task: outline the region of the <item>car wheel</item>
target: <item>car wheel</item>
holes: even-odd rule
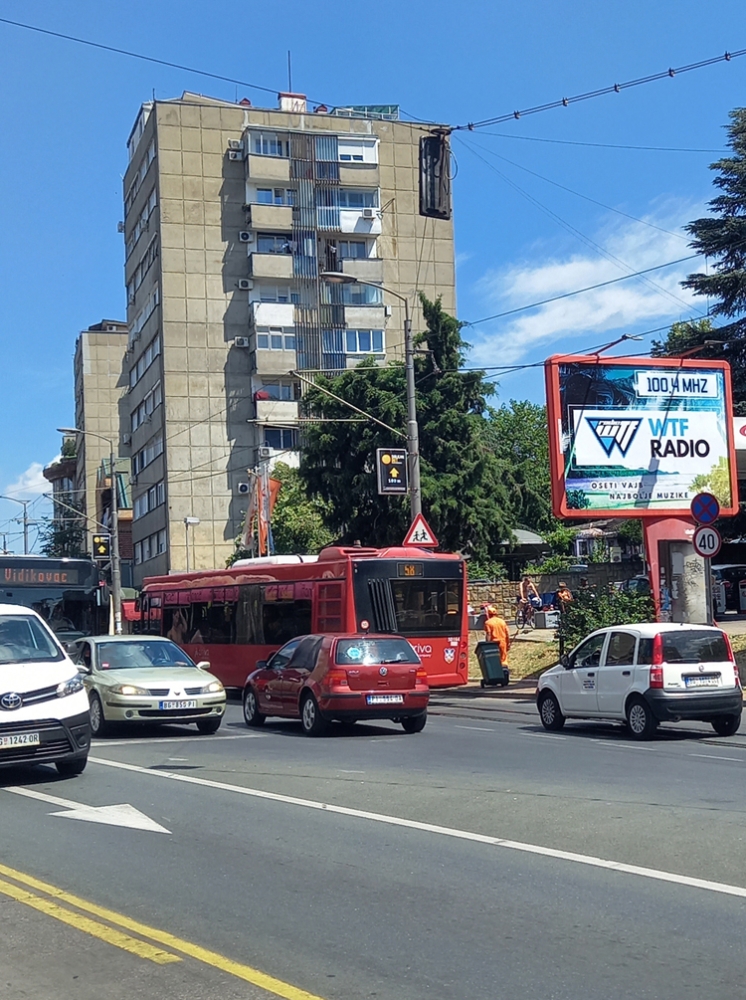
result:
[[[252,687],[247,686],[244,691],[243,698],[243,710],[244,720],[247,726],[252,727],[258,727],[264,724],[266,716],[259,711],[256,693]]]
[[[107,734],[109,727],[105,719],[101,700],[99,696],[96,692],[91,692],[89,697],[90,709],[90,720],[92,737],[101,737]]]
[[[507,687],[509,684],[509,677],[505,677],[500,683],[502,687]]]
[[[309,691],[303,698],[301,709],[301,718],[303,730],[306,735],[315,737],[323,735],[327,728],[327,722],[322,716],[315,698]]]
[[[734,735],[740,727],[741,719],[741,714],[737,715],[728,715],[720,716],[712,720],[712,726],[718,736],[727,737]]]
[[[199,733],[203,735],[209,735],[217,732],[222,722],[222,716],[200,720],[196,723]]]
[[[538,705],[541,722],[545,729],[555,731],[562,729],[566,721],[564,716],[561,712],[559,704],[554,694],[550,692],[544,692],[541,697]]]
[[[427,720],[427,714],[426,712],[418,716],[411,716],[401,719],[401,724],[406,734],[413,734],[421,732],[425,727]]]
[[[60,776],[64,778],[73,777],[79,775],[85,770],[87,763],[87,757],[75,760],[59,761],[55,765]]]
[[[631,736],[637,740],[647,740],[652,738],[657,727],[657,722],[648,705],[641,697],[635,697],[630,700],[627,710],[627,723]]]

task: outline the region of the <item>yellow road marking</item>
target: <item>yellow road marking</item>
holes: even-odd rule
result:
[[[0,893],[71,926],[78,930],[100,939],[116,947],[159,964],[167,964],[181,961],[181,957],[169,953],[146,942],[137,939],[82,915],[67,909],[50,900],[37,896],[0,879]]]
[[[254,968],[161,930],[136,921],[124,915],[103,907],[21,872],[0,864],[0,874],[105,920],[122,928],[140,935],[235,977],[248,982],[285,1000],[324,1000],[324,998],[285,982]],[[173,955],[168,960],[180,960]],[[0,882],[0,892],[4,883]]]

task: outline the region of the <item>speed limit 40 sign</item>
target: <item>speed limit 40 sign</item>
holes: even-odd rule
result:
[[[695,531],[693,538],[693,545],[695,550],[700,556],[707,557],[713,557],[717,555],[720,550],[722,541],[720,534],[717,529],[708,525],[700,525]]]

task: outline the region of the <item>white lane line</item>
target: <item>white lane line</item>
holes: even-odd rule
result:
[[[540,733],[524,733],[526,732],[520,734],[520,735],[531,738],[541,738],[546,739],[561,740],[563,741],[567,739],[567,737],[553,735]]]
[[[733,761],[738,762],[742,762],[746,761],[746,758],[737,758],[718,755],[705,754],[689,753],[688,756],[718,760]]]
[[[366,772],[363,770],[343,769],[339,769],[340,773],[357,774],[363,774]]]
[[[622,744],[606,739],[599,739],[593,738],[588,741],[614,748],[621,748],[646,751],[647,752],[656,752],[654,748],[637,745]]]
[[[206,737],[195,734],[189,734],[182,736],[167,736],[148,738],[109,740],[92,740],[92,746],[103,749],[110,746],[123,746],[153,744],[163,744],[196,740],[202,743],[210,743],[220,740],[224,741],[235,740],[264,738],[271,734],[263,734],[245,733],[247,734],[227,735],[220,736],[214,735]]]
[[[455,725],[454,728],[471,731],[492,732],[497,732],[494,729],[485,727],[471,726]]]
[[[645,867],[637,866],[581,854],[524,843],[442,826],[285,795],[253,788],[225,783],[162,770],[154,771],[148,768],[117,761],[89,757],[90,762],[151,777],[216,789],[246,796],[389,825],[522,852],[661,881],[738,897],[746,898],[746,887],[711,881]]]

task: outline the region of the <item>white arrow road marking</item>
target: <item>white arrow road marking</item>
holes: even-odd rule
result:
[[[129,804],[123,804],[99,807],[95,807],[18,786],[12,786],[2,790],[15,794],[45,802],[61,807],[66,811],[53,813],[49,815],[89,822],[93,822],[140,830],[167,834],[171,832]]]

